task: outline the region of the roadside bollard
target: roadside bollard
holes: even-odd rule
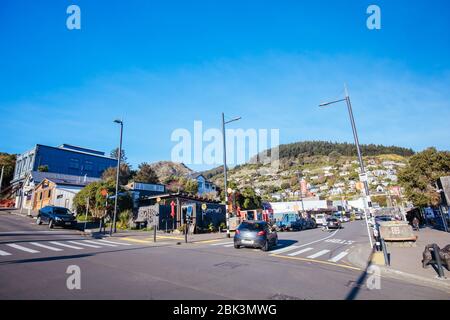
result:
[[[436,244],[433,244],[433,249],[434,259],[436,263],[438,268],[438,272],[439,278],[445,278],[445,277],[442,264],[439,253],[439,249]]]
[[[384,256],[385,261],[385,265],[390,266],[389,256],[387,250],[386,244],[383,238],[380,239],[382,249]]]

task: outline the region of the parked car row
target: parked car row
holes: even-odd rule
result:
[[[303,230],[316,228],[317,225],[315,220],[311,218],[306,218],[300,217],[296,214],[294,213],[290,213],[288,214],[284,214],[281,220],[280,220],[275,223],[275,227],[277,231],[299,231]]]

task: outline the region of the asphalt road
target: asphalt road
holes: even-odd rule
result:
[[[138,243],[119,237],[100,239],[90,239],[73,230],[57,229],[50,231],[44,226],[36,226],[31,219],[0,212],[0,299],[202,299],[428,299],[450,299],[450,293],[395,280],[380,278],[380,289],[369,289],[365,282],[371,277],[365,271],[354,267],[349,259],[360,245],[367,244],[365,225],[360,221],[345,224],[343,230],[328,232],[317,229],[298,232],[279,233],[280,245],[269,252],[246,248],[234,249],[230,239],[184,244],[177,244],[177,240],[163,240],[156,243]],[[69,290],[66,283],[69,276],[66,272],[68,266],[79,266],[81,273],[81,289]]]

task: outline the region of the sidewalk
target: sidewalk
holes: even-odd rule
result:
[[[438,274],[434,268],[431,265],[426,269],[422,267],[422,256],[425,246],[428,244],[436,243],[441,249],[450,243],[450,233],[445,232],[426,227],[414,232],[418,237],[418,238],[414,245],[410,246],[395,244],[388,244],[387,250],[390,255],[390,266],[383,266],[385,273],[402,277],[408,277],[416,280],[420,282],[427,282],[431,284],[448,287],[450,290],[450,271],[443,267],[446,279],[438,279]]]

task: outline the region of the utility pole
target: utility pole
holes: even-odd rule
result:
[[[304,208],[303,197],[301,181],[301,175],[300,171],[296,171],[298,180],[299,181],[300,191],[300,197],[302,208],[302,212],[304,215],[305,210]]]
[[[241,119],[241,117],[235,118],[231,120],[227,121],[225,121],[225,116],[223,112],[222,113],[222,124],[223,146],[223,156],[224,178],[224,193],[225,201],[226,215],[227,237],[230,238],[230,223],[229,221],[230,215],[227,204],[228,204],[228,196],[227,179],[227,175],[226,154],[226,140],[225,125],[231,122]]]
[[[370,199],[369,189],[367,181],[367,178],[362,157],[359,142],[358,136],[355,123],[350,99],[346,84],[345,86],[345,98],[320,104],[319,106],[325,106],[339,102],[344,101],[346,102],[347,106],[353,134],[354,140],[356,146],[359,164],[360,166],[360,179],[364,185],[364,192],[363,197],[366,224],[370,245],[373,249],[373,241],[368,222],[368,217],[369,209],[372,205]]]
[[[0,176],[0,192],[1,194],[2,186],[4,171],[4,166],[2,166],[2,168]]]
[[[119,182],[120,168],[121,158],[122,146],[123,126],[123,121],[117,119],[113,122],[120,124],[120,140],[118,154],[117,164],[116,181],[115,200],[114,209],[113,224],[111,227],[110,235],[112,235],[112,230],[114,227],[114,233],[118,232],[117,231],[116,226],[117,210],[118,194]]]

